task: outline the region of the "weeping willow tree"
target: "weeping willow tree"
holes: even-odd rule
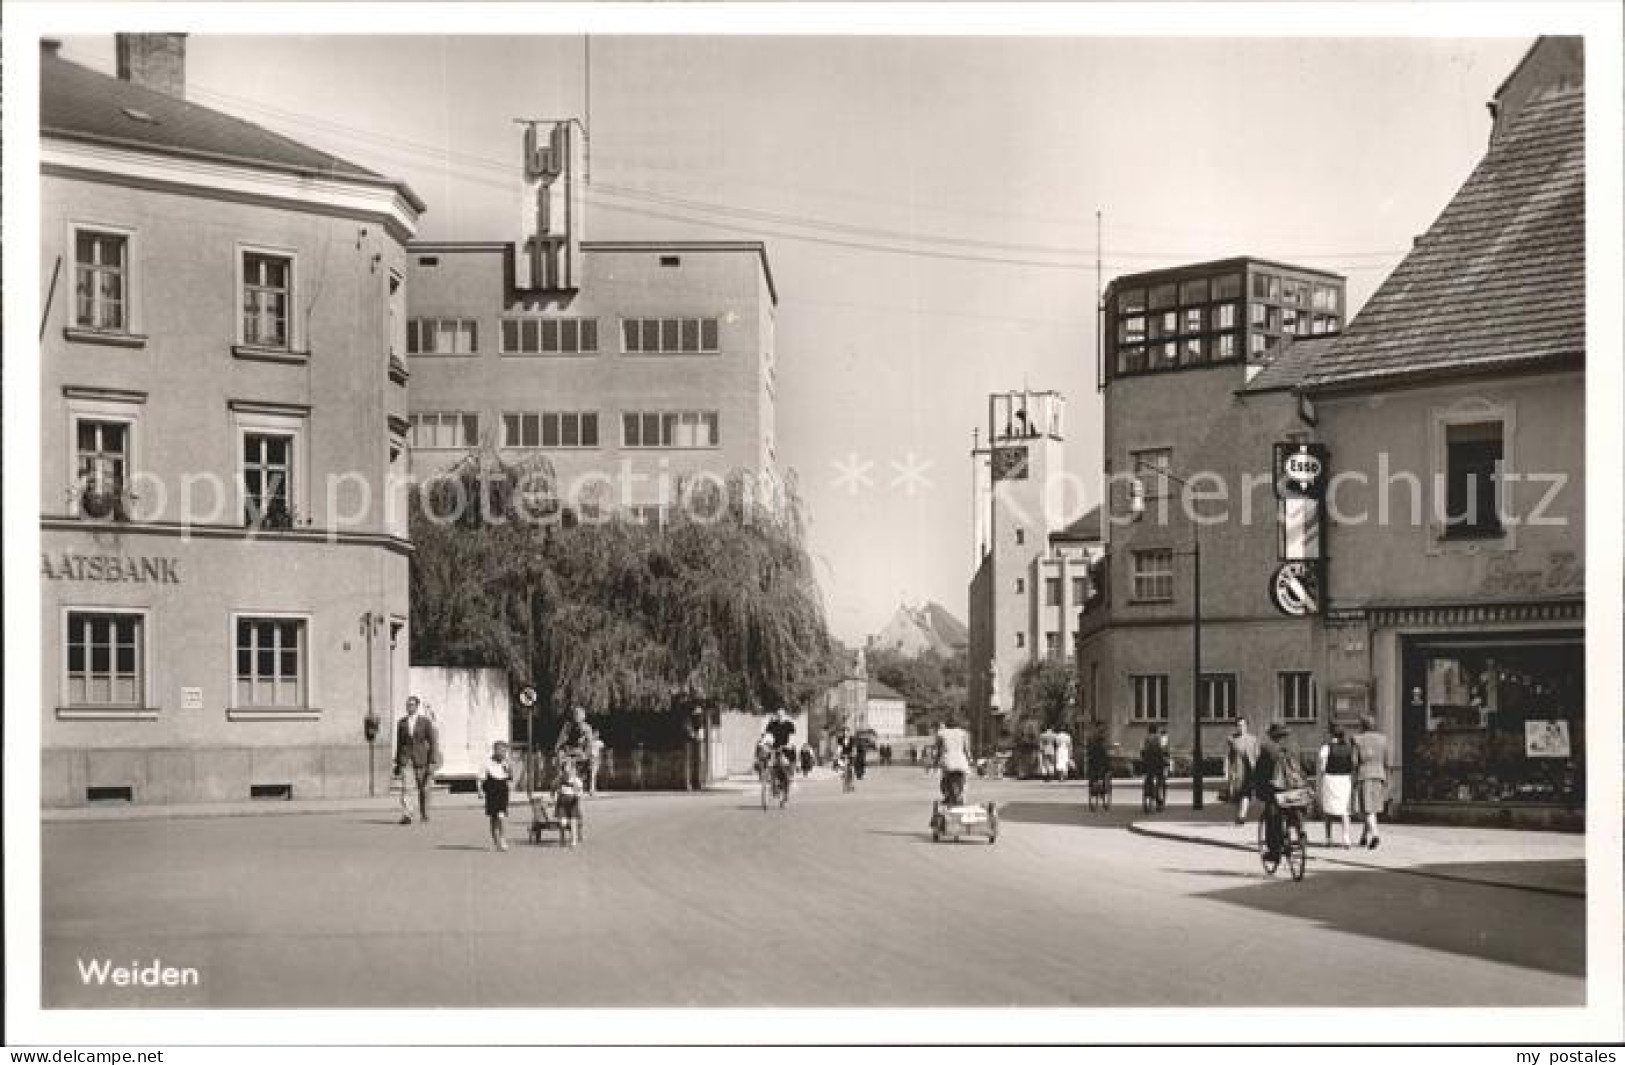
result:
[[[593,711],[667,709],[675,698],[702,698],[735,707],[764,709],[805,704],[834,680],[837,665],[805,540],[803,513],[792,482],[776,486],[770,498],[749,474],[680,484],[671,518],[663,528],[619,519],[577,520],[555,502],[551,468],[513,466],[488,452],[471,458],[415,493],[412,507],[414,660],[457,666],[498,666],[535,684],[547,709],[581,705]]]

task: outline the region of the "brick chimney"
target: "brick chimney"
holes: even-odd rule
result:
[[[187,33],[151,33],[147,34],[117,34],[116,39],[117,75],[119,79],[153,89],[181,99],[185,98],[185,41]]]

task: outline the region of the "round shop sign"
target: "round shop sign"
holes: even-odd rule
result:
[[[1284,562],[1276,571],[1270,582],[1270,597],[1276,608],[1284,614],[1294,617],[1301,617],[1318,613],[1320,594],[1318,576],[1314,568],[1306,562]]]
[[[537,692],[535,688],[529,685],[522,686],[518,693],[518,700],[521,706],[528,708],[533,707],[537,701]]]

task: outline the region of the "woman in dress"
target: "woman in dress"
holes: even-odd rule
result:
[[[1341,821],[1341,845],[1345,850],[1351,848],[1350,827],[1350,804],[1352,792],[1352,781],[1356,758],[1354,745],[1350,742],[1340,724],[1333,724],[1328,742],[1321,747],[1317,759],[1319,800],[1324,822],[1327,847],[1332,844],[1332,822],[1335,817]]]

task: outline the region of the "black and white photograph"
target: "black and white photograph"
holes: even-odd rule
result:
[[[6,1043],[40,1048],[275,1043],[1457,1044],[1600,1047],[1622,1039],[1620,12],[1610,4],[1268,5],[63,5],[20,3],[5,38]]]

